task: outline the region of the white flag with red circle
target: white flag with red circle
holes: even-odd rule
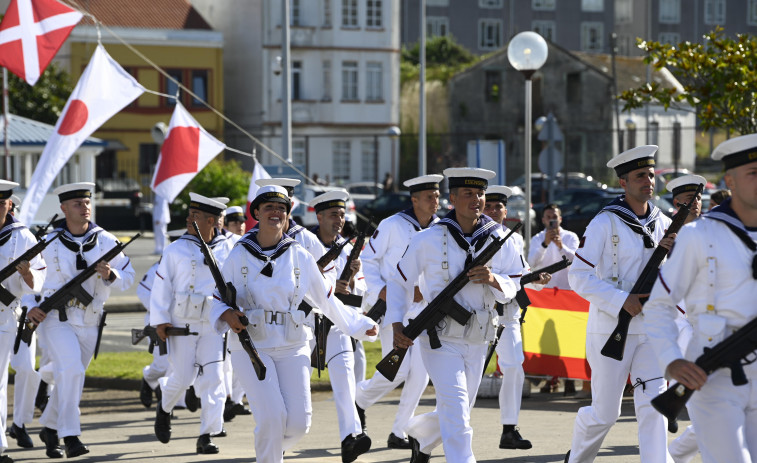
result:
[[[120,111],[143,93],[145,89],[114,60],[109,56],[102,45],[98,45],[56,124],[54,132],[47,142],[32,176],[19,216],[22,223],[31,223],[45,195],[60,171],[80,145],[96,130],[109,119]],[[94,181],[94,179],[80,179],[84,181]]]
[[[246,229],[248,230],[255,226],[258,221],[252,216],[252,212],[248,210],[251,203],[257,195],[258,187],[255,180],[262,179],[270,179],[271,177],[256,158],[255,160],[255,165],[252,172],[251,181],[248,191],[247,204],[247,212]]]
[[[175,199],[198,172],[204,168],[215,156],[224,150],[226,146],[203,129],[178,101],[169,125],[165,141],[163,143],[151,186],[155,193],[167,199],[170,204]]]
[[[0,26],[0,64],[33,86],[51,61],[77,23],[81,20],[83,14],[55,0],[11,0]]]

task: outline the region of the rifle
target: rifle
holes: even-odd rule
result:
[[[96,273],[96,266],[101,262],[108,262],[117,256],[127,246],[139,237],[142,233],[137,233],[126,243],[117,242],[112,248],[83,270],[49,297],[44,300],[39,304],[39,308],[46,314],[53,310],[59,310],[59,321],[67,321],[66,310],[67,304],[74,299],[79,303],[86,306],[92,302],[93,298],[83,287],[83,283]],[[25,328],[21,330],[20,337],[28,346],[30,344],[33,334],[38,326],[25,319]]]
[[[19,263],[23,261],[29,261],[39,254],[62,233],[60,231],[48,240],[41,239],[33,246],[28,249],[20,256],[14,260],[0,271],[0,302],[8,307],[17,297],[2,285],[2,282],[17,272],[16,268]]]
[[[155,327],[148,325],[141,329],[132,329],[131,331],[132,345],[136,345],[143,339],[147,337],[150,341],[148,351],[152,354],[156,345],[159,349],[159,354],[164,356],[167,352],[167,343],[160,338]],[[166,334],[168,337],[173,336],[187,336],[192,335],[197,336],[199,332],[191,332],[189,328],[189,323],[184,328],[171,326],[166,328]]]
[[[236,301],[236,289],[231,282],[225,282],[217,263],[216,259],[203,239],[196,222],[193,221],[192,225],[197,235],[202,253],[213,277],[217,289],[221,297],[223,303],[234,310],[240,311]],[[240,342],[243,348],[250,358],[258,379],[262,381],[265,377],[266,372],[266,368],[255,347],[248,331],[245,329],[237,333]],[[238,320],[245,326],[249,325],[249,321],[246,316],[242,315]]]
[[[482,373],[482,378],[484,377],[488,365],[494,353],[502,334],[504,330],[504,325],[500,325],[497,330],[497,332],[494,340],[491,342],[487,351]]]
[[[386,301],[379,299],[376,303],[365,315],[369,318],[376,322],[385,315],[387,309],[386,305]]]
[[[39,241],[45,233],[46,234],[48,229],[54,222],[57,218],[58,216],[57,212],[51,219],[44,227],[40,226],[37,226],[37,230],[35,233],[35,238]]]
[[[326,368],[326,351],[327,337],[330,330],[333,325],[333,322],[323,315],[317,314],[315,316],[315,321],[314,334],[316,343],[311,355],[311,367],[317,369],[319,379],[322,371]]]
[[[22,312],[19,318],[18,323],[17,333],[16,337],[14,341],[14,348],[13,346],[14,354],[18,352],[20,345],[22,333],[25,326],[26,316],[28,308],[25,306],[22,307]]]
[[[444,317],[449,315],[453,320],[462,325],[466,324],[472,313],[452,299],[469,281],[467,274],[470,269],[484,264],[493,258],[510,236],[518,230],[523,224],[517,223],[503,239],[496,238],[485,248],[419,313],[417,317],[409,322],[402,332],[406,336],[411,339],[415,339],[424,331],[428,331],[432,349],[441,346],[436,335],[436,326]],[[376,369],[389,380],[393,381],[407,352],[406,348],[395,348],[377,364]]]
[[[322,269],[326,267],[330,263],[336,259],[341,253],[343,249],[351,240],[355,236],[350,236],[344,240],[341,244],[337,244],[337,240],[335,240],[330,249],[321,257],[317,261],[318,266]]]
[[[621,307],[618,317],[618,322],[615,329],[611,334],[601,351],[601,355],[622,361],[630,323],[633,316]],[[649,259],[629,294],[646,294],[650,293],[659,273],[659,267],[667,255],[668,249],[658,245]],[[682,205],[678,211],[663,238],[667,237],[671,234],[678,233],[683,226],[693,203],[703,190],[701,183],[694,194],[694,199],[687,204]]]
[[[101,341],[104,328],[106,326],[106,322],[107,312],[103,310],[98,327],[98,333],[94,353],[93,357],[96,359],[98,355]]]
[[[704,370],[708,375],[721,368],[730,368],[732,382],[735,386],[744,385],[748,383],[741,361],[757,348],[757,317],[711,348],[705,348],[703,354],[698,357],[694,363]],[[655,409],[672,421],[677,417],[694,391],[679,383],[676,383],[654,399],[651,402]]]
[[[365,226],[363,230],[358,234],[350,254],[347,259],[344,267],[338,279],[349,281],[352,276],[351,266],[354,261],[359,258],[364,246],[367,236],[366,232],[370,224],[370,220]],[[355,294],[347,294],[335,293],[335,297],[336,297],[345,304],[355,307],[360,307],[362,304],[363,297]]]
[[[516,294],[516,301],[522,310],[521,314],[520,323],[524,323],[524,320],[528,307],[531,303],[530,299],[527,294],[524,286],[540,279],[540,273],[548,273],[551,275],[570,266],[572,262],[567,260],[566,256],[562,256],[562,260],[559,261],[540,269],[538,269],[521,277],[520,282],[521,288]]]

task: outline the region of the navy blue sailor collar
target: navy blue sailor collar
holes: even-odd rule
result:
[[[3,226],[0,230],[0,246],[4,245],[10,238],[14,230],[17,230],[26,227],[11,214],[6,214],[5,222]]]
[[[609,204],[602,209],[602,212],[609,212],[614,214],[634,232],[642,236],[646,248],[654,248],[655,244],[652,235],[655,229],[655,224],[661,213],[660,209],[652,203],[648,201],[647,206],[646,224],[642,225],[639,219],[625,199],[625,195],[620,195]]]
[[[468,253],[468,258],[472,258],[473,249],[476,252],[480,251],[484,244],[492,233],[503,228],[502,226],[494,221],[488,216],[481,214],[477,222],[471,235],[471,242],[469,244],[456,218],[456,210],[453,210],[448,213],[446,217],[435,223],[434,226],[445,226],[448,230],[460,248],[464,250]]]
[[[417,232],[427,227],[421,226],[414,211],[414,207],[410,207],[396,214],[404,219],[410,223],[414,227]],[[432,225],[438,220],[438,216],[435,214],[433,214],[430,221],[428,226]]]

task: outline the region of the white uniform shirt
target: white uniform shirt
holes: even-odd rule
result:
[[[39,254],[30,260],[33,283],[33,289],[27,285],[17,270],[11,276],[4,280],[1,285],[17,298],[8,307],[0,303],[0,331],[16,331],[17,310],[20,306],[21,297],[41,290],[46,273],[46,267],[44,259]],[[33,234],[21,223],[11,218],[12,222],[7,225],[0,230],[0,241],[4,241],[0,246],[0,269],[4,268],[38,242]]]
[[[149,311],[152,286],[154,285],[155,275],[161,261],[158,261],[149,268],[138,285],[136,290],[137,296],[145,308]]]
[[[684,300],[688,319],[694,327],[694,334],[684,358],[694,361],[703,351],[705,339],[696,334],[702,330],[700,315],[706,314],[708,295],[714,298],[714,315],[726,318],[725,337],[757,316],[757,307],[753,301],[757,291],[757,282],[752,275],[752,260],[754,255],[726,225],[704,216],[684,226],[676,238],[674,247],[662,268],[649,300],[644,306],[644,327],[658,357],[663,371],[672,361],[684,357],[677,342],[678,330],[675,321],[678,316],[677,301]],[[751,233],[752,240],[757,240],[757,233]]]
[[[579,239],[577,235],[570,231],[560,228],[559,233],[563,246],[559,249],[554,242],[550,242],[546,249],[541,245],[545,241],[546,229],[541,231],[531,239],[528,262],[533,269],[543,268],[544,267],[560,261],[565,256],[571,263],[574,259],[575,253],[579,245]],[[549,288],[571,289],[568,279],[568,269],[563,269],[553,274],[549,283],[543,287]]]
[[[150,324],[154,326],[172,322],[176,303],[185,303],[188,298],[198,305],[202,298],[208,298],[208,305],[201,310],[205,313],[209,310],[209,300],[216,288],[215,282],[209,268],[204,262],[204,257],[200,248],[199,239],[193,235],[185,234],[166,248],[160,262],[152,288],[152,292],[150,300]],[[224,235],[218,234],[208,244],[220,267],[222,267],[233,246],[230,240]]]
[[[575,254],[575,258],[569,269],[569,282],[571,288],[590,303],[587,333],[611,334],[617,325],[618,314],[640,274],[653,252],[655,248],[644,248],[643,237],[633,231],[611,212],[601,212],[590,222]],[[672,221],[666,216],[659,214],[651,237],[657,245]],[[619,279],[616,283],[611,281],[613,270],[613,227],[610,220],[615,221],[614,229],[619,241],[617,247],[618,252],[617,265]],[[643,334],[642,314],[632,318],[629,328],[629,334]]]

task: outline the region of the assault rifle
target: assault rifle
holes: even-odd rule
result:
[[[34,234],[36,239],[39,241],[47,232],[50,226],[54,223],[58,216],[58,214],[55,214],[48,223],[44,226],[37,226],[37,230]]]
[[[39,254],[51,243],[57,238],[58,238],[61,232],[60,231],[47,240],[42,239],[23,253],[23,254],[14,260],[0,271],[0,302],[8,307],[17,297],[2,285],[1,283],[17,272],[16,268],[19,263],[23,261],[29,261]]]
[[[349,281],[352,276],[351,266],[354,261],[359,258],[365,244],[367,236],[366,232],[373,218],[371,218],[362,231],[358,234],[350,254],[347,259],[344,267],[338,279]],[[345,304],[355,307],[360,307],[362,304],[362,297],[354,294],[347,294],[335,293],[335,297],[336,297]]]
[[[386,300],[378,299],[376,303],[365,315],[369,318],[376,322],[385,315],[387,309]]]
[[[472,314],[452,298],[466,286],[469,281],[467,274],[472,268],[483,265],[494,257],[510,236],[518,230],[523,224],[517,223],[503,239],[496,238],[485,248],[464,268],[462,272],[458,275],[403,329],[402,333],[411,340],[416,338],[424,331],[428,331],[432,349],[441,347],[436,334],[436,325],[449,315],[456,322],[462,325],[466,324]],[[389,380],[393,381],[408,350],[396,347],[376,365],[376,369]]]
[[[236,301],[236,289],[231,282],[225,282],[215,257],[203,239],[196,222],[193,221],[192,225],[197,235],[202,253],[213,277],[217,289],[224,304],[236,311],[240,311]],[[262,381],[265,377],[266,372],[266,368],[255,347],[248,331],[245,329],[237,333],[240,342],[243,348],[250,358],[258,379]],[[250,322],[245,315],[239,317],[239,321],[246,327]]]
[[[331,248],[321,257],[317,261],[318,266],[322,269],[326,267],[330,263],[336,259],[341,253],[343,249],[351,240],[355,236],[351,236],[343,240],[342,244],[337,244],[337,240],[335,240]]]
[[[732,382],[735,386],[744,385],[748,383],[741,361],[757,349],[757,317],[711,348],[705,348],[704,353],[697,358],[695,363],[709,375],[721,368],[730,368]],[[675,383],[668,390],[654,398],[651,402],[655,409],[672,421],[677,417],[694,391],[679,383]]]
[[[117,256],[127,246],[142,235],[137,232],[128,242],[124,243],[119,242],[90,265],[74,277],[49,297],[43,300],[38,307],[46,314],[54,310],[59,310],[59,321],[67,321],[66,308],[71,301],[75,300],[84,306],[88,306],[92,302],[93,298],[83,287],[83,283],[96,273],[96,267],[101,262],[108,262]],[[25,325],[23,329],[19,331],[20,339],[29,345],[37,325],[26,319],[22,321]],[[20,344],[17,341],[14,346]]]
[[[616,327],[601,350],[601,355],[622,361],[630,323],[633,316],[621,307]],[[658,245],[649,259],[629,294],[649,294],[657,278],[660,266],[668,253],[668,249]],[[682,205],[679,209],[662,239],[681,230],[694,202],[704,189],[701,183],[694,194],[694,199],[687,204]]]
[[[158,347],[160,356],[167,354],[167,343],[160,338],[155,327],[148,325],[141,329],[131,329],[131,339],[132,345],[137,345],[143,338],[149,338],[150,343],[148,349],[149,353],[153,354],[154,347]],[[166,334],[168,337],[173,336],[188,336],[190,335],[197,336],[199,332],[191,332],[189,328],[189,323],[184,328],[171,326],[166,328]]]
[[[531,303],[524,286],[527,284],[532,283],[540,279],[541,273],[548,273],[551,275],[570,266],[572,262],[567,260],[566,256],[562,256],[562,260],[559,261],[540,269],[535,270],[529,274],[523,275],[520,279],[521,288],[516,294],[516,301],[522,310],[521,315],[520,322],[523,323],[528,307]]]

